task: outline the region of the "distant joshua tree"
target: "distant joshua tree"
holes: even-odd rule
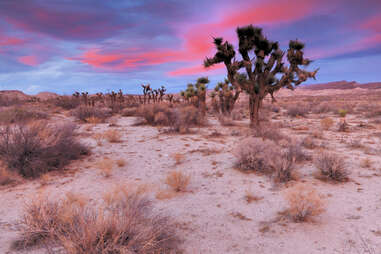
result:
[[[198,77],[196,84],[194,85],[190,83],[185,91],[181,91],[180,94],[184,98],[186,102],[190,102],[196,107],[200,109],[202,114],[205,115],[206,113],[206,85],[210,82],[208,78],[206,77],[200,77],[199,79]]]
[[[297,40],[291,40],[289,43],[289,48],[287,52],[287,59],[290,66],[286,66],[283,61],[284,52],[279,49],[278,42],[273,42],[267,39],[263,34],[261,28],[251,25],[243,27],[238,27],[236,30],[239,41],[239,52],[243,59],[239,61],[235,58],[236,52],[232,44],[227,41],[224,42],[223,38],[214,38],[214,44],[218,52],[211,58],[207,57],[204,61],[204,66],[209,67],[215,64],[222,63],[226,66],[228,80],[238,91],[243,90],[249,95],[250,119],[250,125],[254,127],[259,125],[259,110],[263,100],[269,93],[273,101],[275,101],[274,92],[283,87],[293,90],[297,86],[304,82],[309,78],[314,78],[318,70],[311,72],[301,69],[300,66],[308,66],[312,61],[304,57],[303,49],[305,45]],[[246,80],[242,82],[237,81],[237,74],[240,69],[244,69],[246,73]]]

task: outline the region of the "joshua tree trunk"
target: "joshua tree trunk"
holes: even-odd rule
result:
[[[250,121],[250,126],[253,127],[259,126],[259,110],[261,105],[261,101],[260,96],[254,93],[252,95],[251,93],[249,97]]]

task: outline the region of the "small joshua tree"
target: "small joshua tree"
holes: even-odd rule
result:
[[[206,111],[206,85],[210,82],[208,78],[206,77],[200,77],[199,79],[198,77],[196,84],[194,85],[190,83],[185,91],[181,91],[181,96],[183,96],[185,100],[185,101],[190,102],[196,107],[200,109],[202,114],[205,115]]]
[[[234,107],[235,103],[239,97],[241,90],[235,88],[235,86],[231,85],[228,79],[225,79],[224,82],[219,82],[214,89],[210,96],[211,96],[214,103],[217,103],[216,108],[219,112],[225,115],[230,115]],[[218,103],[217,101],[218,98]]]
[[[150,93],[152,90],[150,86],[150,84],[145,85],[143,84],[141,85],[143,89],[143,103],[146,104],[147,96],[150,97]],[[149,97],[148,99],[148,104],[149,102]]]
[[[284,52],[279,49],[278,42],[273,42],[267,39],[263,34],[261,28],[250,25],[243,27],[238,27],[236,31],[239,39],[239,52],[242,57],[240,61],[235,58],[236,52],[232,44],[227,41],[224,42],[223,38],[214,38],[214,44],[218,52],[211,58],[207,57],[204,61],[204,66],[209,67],[215,64],[224,63],[226,67],[228,79],[233,86],[238,90],[243,90],[249,95],[250,119],[250,125],[253,127],[259,125],[259,111],[263,100],[269,93],[275,102],[273,94],[281,88],[285,87],[292,90],[297,86],[304,82],[309,78],[314,78],[318,70],[311,72],[301,69],[300,66],[308,66],[312,61],[304,57],[303,49],[305,45],[297,40],[291,40],[289,43],[289,48],[287,52],[287,59],[290,66],[286,66],[283,61]],[[245,82],[238,82],[236,75],[240,69],[244,69],[247,77]]]

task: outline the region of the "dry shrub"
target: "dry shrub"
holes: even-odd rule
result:
[[[291,153],[291,149],[285,150],[287,151],[282,151],[281,148],[272,141],[266,140],[263,141],[258,139],[250,138],[245,140],[239,145],[235,151],[234,155],[237,157],[236,166],[238,168],[245,171],[254,171],[273,175],[275,181],[280,182],[286,182],[294,178],[293,171],[294,167],[294,163],[296,159]]]
[[[19,107],[10,107],[12,108],[0,109],[0,123],[3,124],[26,123],[31,121],[38,120],[46,119],[48,118],[48,114],[43,112],[34,110],[26,109]]]
[[[246,118],[246,113],[244,108],[236,108],[231,112],[231,116],[232,120],[240,121]]]
[[[104,159],[100,161],[97,164],[98,169],[99,167],[100,174],[104,176],[105,177],[110,177],[112,174],[112,172],[114,164],[112,160],[108,158],[104,158]]]
[[[48,250],[55,246],[62,247],[67,254],[106,253],[138,253],[142,254],[151,253],[177,253],[179,242],[174,229],[174,224],[170,222],[169,218],[153,212],[151,201],[139,193],[125,189],[119,189],[107,196],[111,198],[97,204],[91,203],[88,198],[71,193],[60,199],[54,199],[46,197],[39,197],[29,202],[25,209],[25,214],[23,220],[24,228],[22,234],[22,238],[14,243],[13,247],[17,249],[24,249],[42,243]]]
[[[173,156],[172,157],[175,161],[175,165],[179,165],[180,164],[184,161],[185,157],[185,155],[181,153],[175,153],[171,155]]]
[[[139,117],[143,118],[146,124],[154,126],[159,125],[165,124],[166,125],[171,121],[174,119],[173,113],[171,108],[166,104],[150,104],[146,105],[141,105],[138,109],[136,113]]]
[[[368,158],[364,158],[361,162],[361,167],[366,168],[370,168],[372,165],[372,161]]]
[[[308,109],[307,105],[299,104],[295,105],[291,105],[287,106],[287,114],[292,117],[297,117],[297,116],[301,117],[305,117],[305,115],[309,113],[309,107]]]
[[[321,103],[316,105],[312,107],[312,113],[319,114],[331,112],[335,111],[337,109],[331,104],[333,103],[327,102],[323,102]]]
[[[247,203],[251,204],[250,203],[259,201],[263,199],[264,197],[257,196],[252,193],[252,191],[248,190],[245,191],[245,195],[244,197],[247,202]]]
[[[285,192],[285,198],[288,202],[289,207],[285,212],[290,216],[293,221],[298,222],[303,222],[307,221],[313,217],[321,214],[324,210],[324,204],[316,190],[309,186],[305,184],[298,184],[293,187],[289,189]]]
[[[61,96],[52,100],[54,105],[62,108],[68,110],[76,108],[80,105],[80,99],[76,97],[72,96]]]
[[[20,181],[20,177],[16,174],[17,173],[11,172],[4,167],[2,166],[0,166],[0,186],[2,185],[6,185],[19,182]]]
[[[200,126],[204,125],[206,121],[205,117],[201,114],[197,108],[193,106],[181,106],[176,108],[172,108],[165,104],[150,104],[148,105],[142,105],[138,110],[137,114],[140,118],[145,119],[143,123],[148,124],[154,126],[168,126],[170,131],[182,133],[188,133],[191,127]]]
[[[300,142],[296,141],[291,141],[287,143],[286,148],[285,155],[289,161],[297,162],[301,162],[311,160],[311,157],[304,152],[302,148],[302,144]]]
[[[320,121],[321,127],[325,130],[329,130],[332,126],[334,123],[334,122],[331,118],[327,117],[328,118],[325,118]]]
[[[54,170],[60,170],[71,161],[77,159],[82,155],[88,154],[88,148],[76,141],[74,137],[75,124],[49,125],[42,123],[26,126],[19,126],[17,125],[0,129],[0,158],[5,164],[8,170],[15,172],[25,177],[37,177],[44,173]]]
[[[84,106],[80,106],[71,111],[71,115],[72,115],[78,120],[82,122],[87,122],[87,120],[95,118],[99,120],[97,121],[103,122],[109,117],[111,116],[111,113],[109,109],[104,108],[92,107]]]
[[[185,174],[180,171],[171,171],[167,176],[165,182],[168,186],[170,186],[173,191],[178,192],[185,192],[190,181],[190,176]]]
[[[301,145],[308,149],[313,149],[317,147],[317,146],[313,138],[309,136],[308,136],[303,139],[301,144],[303,144]]]
[[[126,165],[126,161],[123,159],[118,159],[116,162],[116,163],[118,166],[119,167],[124,167]]]
[[[104,135],[101,133],[95,133],[93,136],[93,137],[95,140],[98,146],[102,146],[102,140],[104,139]]]
[[[138,108],[136,107],[132,107],[130,108],[126,108],[122,110],[121,115],[125,117],[135,116],[137,113]]]
[[[279,126],[278,124],[268,123],[268,124],[260,126],[254,129],[253,137],[260,137],[266,140],[266,139],[271,140],[277,142],[284,139],[287,139],[281,131]]]
[[[348,177],[349,173],[345,168],[345,163],[343,159],[334,154],[323,153],[316,157],[316,158],[314,162],[315,166],[320,170],[318,177],[319,178],[323,180],[332,180],[338,182],[343,182],[348,181]]]
[[[221,114],[220,113],[217,117],[219,122],[221,125],[222,126],[234,126],[235,124],[232,118],[228,116]]]
[[[106,131],[105,131],[103,135],[104,138],[107,139],[108,142],[112,143],[116,143],[121,142],[121,138],[122,136],[120,132],[118,130],[114,129],[110,129]]]

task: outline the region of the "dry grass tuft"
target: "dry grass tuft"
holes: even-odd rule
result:
[[[109,199],[97,204],[91,203],[88,198],[82,196],[69,193],[64,198],[56,199],[41,196],[29,202],[25,209],[25,214],[23,220],[25,227],[22,233],[22,238],[13,244],[14,249],[23,249],[40,244],[48,249],[58,246],[63,248],[66,254],[105,253],[177,253],[179,242],[174,229],[174,225],[170,222],[169,218],[154,213],[150,201],[140,194],[126,189],[113,189]]]
[[[112,174],[114,163],[111,159],[107,158],[104,158],[104,159],[98,162],[97,165],[97,166],[99,169],[100,174],[104,176],[105,177],[110,177]]]
[[[324,130],[328,130],[333,126],[334,122],[331,118],[328,117],[323,119],[320,122],[321,126]]]
[[[325,180],[332,180],[336,182],[345,182],[349,180],[348,175],[349,177],[349,173],[345,168],[345,163],[343,159],[334,154],[323,153],[318,156],[317,157],[314,162],[315,166],[320,170],[318,176],[316,176],[320,179]]]
[[[121,139],[122,135],[118,130],[114,129],[110,129],[106,131],[105,131],[103,135],[106,140],[111,143],[117,143],[121,142]]]
[[[11,172],[4,167],[2,166],[0,166],[0,186],[3,185],[7,185],[19,182],[21,180],[19,176],[15,173]]]
[[[373,163],[369,158],[364,158],[361,162],[361,167],[366,168],[371,168],[371,167]]]
[[[116,163],[118,167],[124,167],[126,165],[126,161],[123,159],[120,159],[116,160]]]
[[[184,172],[178,171],[171,171],[167,176],[165,182],[173,191],[178,192],[186,192],[188,186],[190,181],[190,176],[183,173]]]
[[[248,204],[252,203],[253,202],[257,202],[263,199],[264,197],[257,196],[252,193],[252,191],[248,190],[246,190],[245,195],[244,197]]]
[[[324,210],[324,204],[316,190],[309,186],[305,184],[299,184],[289,189],[285,193],[285,198],[288,202],[289,207],[285,213],[290,216],[293,221],[298,222],[304,222],[309,220],[313,217],[321,214]]]
[[[181,153],[176,153],[172,154],[172,157],[175,161],[175,165],[179,165],[179,164],[183,163],[184,159],[185,159],[185,155]]]

